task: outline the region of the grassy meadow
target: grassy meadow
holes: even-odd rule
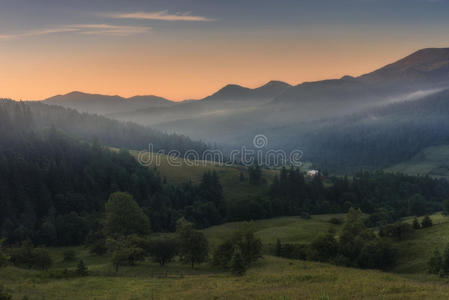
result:
[[[135,266],[121,266],[117,274],[113,269],[108,255],[99,257],[89,254],[87,250],[81,247],[69,248],[50,248],[54,264],[49,271],[41,271],[16,268],[11,266],[0,270],[0,281],[17,300],[26,296],[30,299],[447,299],[449,295],[448,279],[426,274],[426,263],[434,248],[443,249],[449,241],[449,219],[440,214],[432,215],[436,225],[429,228],[418,230],[412,239],[395,243],[395,247],[404,253],[393,273],[340,267],[328,264],[278,258],[267,254],[259,261],[242,277],[235,277],[206,263],[193,268],[176,261],[162,267],[150,261],[139,263]],[[299,217],[284,217],[254,221],[253,225],[257,236],[261,238],[265,247],[271,247],[278,237],[284,242],[308,243],[316,236],[327,231],[335,225],[337,230],[340,225],[329,224],[329,219],[333,217],[342,218],[344,215],[315,215],[306,220]],[[204,230],[212,248],[239,226],[241,222],[234,222],[212,227]],[[83,259],[89,270],[89,277],[62,278],[63,269],[75,270],[79,259]],[[77,254],[76,259],[68,262],[63,260],[63,252],[73,248]]]
[[[397,265],[394,270],[394,272],[411,274],[425,274],[427,271],[427,263],[433,252],[436,248],[441,254],[449,243],[449,217],[444,216],[440,213],[431,215],[434,225],[431,227],[416,230],[414,236],[410,239],[395,243],[395,247],[400,251],[401,255]],[[404,221],[412,222],[413,218],[408,218]],[[422,217],[418,219],[421,221]]]
[[[54,254],[59,260],[51,270],[46,272],[7,267],[0,272],[0,283],[5,285],[8,291],[13,294],[13,299],[22,299],[25,295],[29,299],[173,299],[448,299],[449,287],[444,281],[420,281],[393,274],[377,271],[353,269],[318,263],[283,259],[270,256],[266,256],[249,269],[245,277],[236,277],[224,272],[212,270],[206,263],[195,270],[175,262],[164,267],[149,262],[143,263],[133,267],[122,267],[117,274],[112,270],[112,266],[103,259],[91,258],[79,248],[81,257],[87,261],[90,273],[88,277],[63,279],[52,278],[52,274],[68,265],[62,261],[62,256],[55,252]]]
[[[391,172],[395,172],[407,174],[412,175],[428,175],[434,177],[440,177],[444,178],[449,179],[449,146],[436,146],[434,147],[429,147],[423,150],[410,160],[397,164],[386,169],[386,171]]]
[[[223,187],[223,191],[226,201],[234,201],[245,200],[249,197],[259,196],[263,197],[267,188],[279,170],[262,169],[263,174],[266,184],[259,186],[253,186],[248,183],[248,172],[246,167],[236,165],[226,166],[207,161],[198,161],[190,163],[181,158],[169,158],[163,154],[152,153],[153,157],[152,160],[148,160],[148,153],[131,151],[131,154],[138,158],[140,154],[148,162],[147,166],[156,170],[171,183],[179,184],[191,181],[193,183],[199,183],[202,177],[205,172],[215,170],[220,178],[220,182]],[[245,180],[241,181],[239,175],[243,173]]]
[[[269,250],[275,243],[278,237],[283,243],[302,243],[306,244],[311,242],[316,236],[327,232],[332,228],[339,229],[341,225],[330,224],[329,220],[334,217],[344,219],[344,214],[325,214],[323,215],[313,215],[310,219],[306,219],[296,216],[257,220],[252,222],[256,237],[260,238],[265,247]],[[212,246],[216,245],[228,236],[242,224],[242,222],[233,222],[207,228],[203,230]]]

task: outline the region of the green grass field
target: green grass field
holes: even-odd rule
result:
[[[449,179],[449,146],[436,146],[427,148],[422,151],[410,160],[408,161],[397,164],[386,169],[385,170],[389,172],[396,172],[403,173],[411,175],[428,175],[434,177],[441,177]]]
[[[431,216],[434,226],[427,228],[416,230],[414,236],[410,239],[395,243],[395,247],[400,251],[401,255],[397,265],[394,271],[399,273],[424,274],[427,272],[427,263],[434,250],[437,249],[442,253],[444,249],[449,243],[449,217],[444,216],[440,213]],[[413,218],[408,218],[404,221],[412,222]],[[422,217],[418,219],[421,221]]]
[[[112,271],[112,267],[101,259],[96,263],[95,258],[83,257],[91,263],[87,265],[91,273],[87,278],[55,279],[50,277],[51,273],[67,264],[60,262],[49,272],[35,271],[8,267],[0,272],[0,283],[5,285],[8,291],[13,294],[14,299],[21,299],[26,296],[30,299],[172,299],[446,299],[449,295],[449,286],[442,281],[424,282],[378,271],[352,269],[317,263],[283,259],[270,256],[266,256],[253,266],[244,277],[235,277],[223,272],[210,269],[206,263],[194,271],[188,267],[175,263],[162,267],[148,262],[132,267],[124,267],[116,274]]]
[[[148,153],[143,153],[143,158],[150,163],[146,164],[150,167],[154,168],[171,183],[178,184],[190,181],[193,183],[199,183],[204,173],[208,171],[215,170],[219,176],[220,182],[223,187],[223,191],[226,201],[234,201],[245,200],[259,196],[262,197],[266,195],[266,190],[276,174],[278,174],[279,170],[263,169],[262,173],[266,183],[259,186],[253,186],[248,183],[248,172],[246,167],[234,165],[232,166],[224,166],[205,161],[191,162],[195,165],[191,165],[181,158],[168,158],[167,155],[152,153],[153,157],[152,160],[148,160]],[[131,151],[131,154],[138,158],[140,152]],[[245,181],[240,180],[240,173],[244,173]],[[173,162],[169,163],[171,159]]]
[[[326,214],[324,215],[314,215],[309,219],[304,219],[300,217],[283,217],[252,221],[254,227],[256,237],[260,238],[265,246],[269,248],[276,243],[276,239],[279,238],[284,243],[292,242],[297,243],[310,243],[317,235],[326,233],[330,228],[334,228],[338,230],[339,226],[331,224],[329,220],[333,217],[344,219],[344,214]],[[243,223],[241,222],[233,222],[211,227],[203,230],[212,245],[216,245],[221,241],[227,237]]]
[[[418,230],[412,239],[395,243],[395,247],[402,252],[400,261],[392,273],[369,270],[361,270],[305,261],[283,259],[267,255],[253,266],[244,277],[235,277],[206,263],[193,269],[176,261],[163,267],[149,261],[133,266],[122,266],[117,274],[114,270],[107,256],[99,257],[89,254],[85,248],[50,248],[55,263],[49,271],[40,271],[8,267],[0,270],[0,281],[17,300],[26,296],[30,299],[447,299],[449,295],[448,279],[426,274],[427,261],[434,248],[442,250],[449,241],[449,218],[438,214],[431,216],[435,225],[429,228]],[[313,238],[335,226],[328,221],[331,217],[343,218],[343,215],[315,215],[307,220],[297,217],[284,217],[254,221],[253,225],[257,236],[261,238],[265,247],[270,247],[278,237],[284,242],[309,243]],[[208,228],[203,231],[209,239],[212,248],[239,226],[242,222],[234,222]],[[59,278],[63,269],[75,270],[79,258],[83,259],[88,267],[90,275],[84,278]],[[75,249],[78,258],[70,262],[63,261],[63,252],[68,249]],[[403,221],[411,222],[413,218],[407,218]]]

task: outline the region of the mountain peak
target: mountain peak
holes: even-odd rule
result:
[[[283,87],[291,87],[291,85],[285,82],[274,80],[272,80],[268,82],[264,85],[259,88],[266,87],[280,86]]]
[[[413,81],[416,80],[423,80],[433,82],[436,80],[442,80],[444,81],[449,79],[449,48],[426,48],[417,51],[395,62],[385,66],[371,73],[363,75],[359,78],[366,80],[380,81],[381,80],[389,80],[395,82],[399,80]]]

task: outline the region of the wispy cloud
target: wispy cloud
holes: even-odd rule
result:
[[[187,21],[206,22],[215,21],[215,19],[209,18],[202,16],[197,16],[193,15],[189,12],[174,14],[170,14],[166,11],[148,12],[139,12],[127,13],[109,14],[108,16],[113,18],[126,19],[154,20],[171,21]]]
[[[105,24],[76,24],[72,25],[66,25],[58,27],[42,29],[31,30],[12,33],[0,34],[0,40],[5,40],[39,36],[62,33],[74,33],[88,35],[97,35],[120,36],[125,36],[145,33],[150,31],[152,27],[144,26],[125,26]]]

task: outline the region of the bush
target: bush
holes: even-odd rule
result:
[[[433,223],[431,219],[428,215],[426,215],[423,220],[420,227],[425,228],[433,226]]]
[[[33,252],[33,256],[34,264],[37,268],[45,270],[47,270],[52,264],[53,263],[49,253],[48,250],[41,248],[35,248]]]
[[[310,259],[318,261],[326,262],[330,261],[338,255],[338,251],[339,247],[338,243],[334,237],[329,234],[317,237],[311,244],[310,247]]]
[[[339,218],[335,217],[334,217],[330,219],[329,222],[330,223],[336,225],[338,225],[343,224],[343,220]]]
[[[104,239],[98,239],[100,240],[93,241],[89,246],[89,252],[98,256],[101,256],[106,254],[108,250],[107,246],[106,245],[106,240]]]
[[[415,230],[417,230],[421,228],[421,226],[417,218],[415,217],[413,221],[413,225],[412,225]]]
[[[386,270],[390,268],[395,264],[396,258],[396,254],[391,245],[385,241],[379,240],[375,240],[366,243],[363,247],[360,254],[358,261],[358,265],[363,268],[377,269]]]
[[[42,269],[48,269],[52,264],[52,260],[47,250],[42,248],[34,248],[30,242],[25,242],[20,245],[13,247],[9,249],[10,259],[14,266],[31,268],[36,267]]]
[[[66,252],[65,250],[63,254],[64,258],[64,261],[73,261],[75,259],[76,255],[75,251],[73,250],[66,250]]]

